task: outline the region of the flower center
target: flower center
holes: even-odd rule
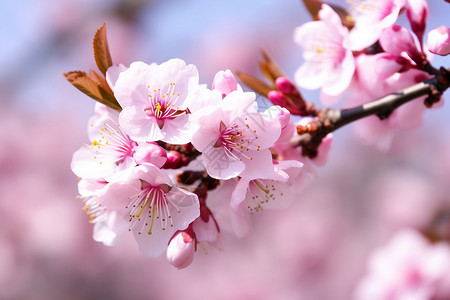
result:
[[[227,155],[232,158],[238,160],[242,160],[242,157],[252,160],[252,157],[246,152],[253,150],[260,151],[260,146],[254,145],[254,144],[258,138],[256,134],[256,130],[251,129],[248,123],[236,122],[231,125],[228,128],[222,120],[219,125],[219,129],[220,135],[214,145],[215,148],[223,147]],[[247,119],[245,117],[245,122]]]
[[[161,129],[162,128],[166,119],[172,119],[180,115],[185,114],[189,114],[190,112],[188,108],[184,109],[180,109],[180,108],[177,104],[180,94],[175,92],[175,83],[170,83],[169,87],[166,93],[162,93],[159,88],[151,90],[151,86],[148,86],[148,95],[149,103],[148,107],[144,109],[148,117],[153,117],[157,119],[158,125]]]
[[[142,232],[147,231],[148,236],[152,234],[153,227],[155,220],[160,220],[160,225],[162,230],[166,230],[167,227],[173,227],[172,215],[171,214],[170,207],[174,207],[177,212],[180,213],[180,211],[176,205],[167,197],[168,192],[170,191],[171,187],[167,185],[152,186],[147,182],[141,179],[141,192],[135,196],[129,197],[130,201],[128,205],[124,208],[130,209],[129,219],[130,225],[130,232],[132,228],[138,226],[139,228],[138,234],[142,234]]]
[[[263,210],[263,206],[269,202],[276,200],[278,196],[282,197],[283,193],[276,189],[275,185],[271,182],[272,180],[257,179],[249,182],[249,187],[248,185],[247,192],[250,197],[247,203],[247,207],[250,213],[251,214],[256,213]]]
[[[98,159],[100,164],[102,164],[104,159],[114,161],[117,166],[124,161],[128,157],[133,156],[137,143],[131,140],[121,129],[118,123],[116,129],[109,123],[105,122],[103,127],[99,129],[100,134],[100,138],[96,140],[92,141],[92,145],[88,148],[95,152],[94,159]]]

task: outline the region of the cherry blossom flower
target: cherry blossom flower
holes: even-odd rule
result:
[[[197,195],[172,185],[170,178],[163,171],[152,165],[144,165],[134,168],[126,178],[111,183],[105,192],[98,200],[106,209],[116,212],[117,216],[110,226],[112,230],[126,226],[132,231],[141,251],[150,256],[158,256],[165,250],[170,239],[177,230],[185,230],[189,224],[199,216],[199,205]]]
[[[229,179],[238,175],[253,176],[258,176],[267,172],[271,173],[273,169],[271,154],[268,148],[273,145],[278,138],[281,130],[279,121],[271,115],[257,112],[257,105],[255,101],[255,94],[241,91],[233,91],[227,95],[219,105],[206,108],[198,113],[199,117],[197,119],[198,129],[192,137],[192,143],[196,149],[202,153],[201,158],[210,176],[217,179]]]
[[[449,54],[450,54],[450,28],[446,26],[441,26],[437,28],[432,30],[428,33],[428,48],[430,52],[440,55],[445,56]]]
[[[149,65],[142,62],[133,62],[126,71],[121,72],[113,88],[114,93],[119,103],[123,109],[120,114],[119,121],[125,132],[136,141],[155,141],[160,140],[174,144],[184,144],[189,142],[192,134],[189,124],[189,99],[198,87],[198,73],[195,65],[187,65],[180,59],[172,59],[160,65],[153,64]]]
[[[386,246],[375,251],[369,259],[368,266],[368,272],[358,285],[355,293],[356,299],[373,300],[404,299],[433,299],[438,296],[436,292],[439,288],[439,286],[448,283],[449,279],[450,261],[450,248],[448,244],[441,243],[431,244],[422,236],[416,231],[406,229],[397,233],[389,242]]]
[[[73,172],[78,176],[84,178],[105,178],[116,175],[119,172],[136,165],[133,156],[138,144],[130,138],[121,128],[114,117],[114,111],[102,105],[98,107],[96,116],[92,117],[89,122],[88,132],[91,145],[84,144],[79,150],[74,153],[71,166]]]
[[[339,17],[332,8],[327,5],[323,4],[319,13],[320,21],[309,22],[304,24],[296,29],[294,35],[295,42],[303,48],[305,63],[295,72],[295,81],[299,86],[310,89],[316,89],[321,87],[324,94],[331,95],[337,95],[343,92],[349,85],[355,69],[354,59],[351,50],[344,47],[344,43],[348,36],[348,32],[347,28],[343,26]]]
[[[398,17],[400,10],[405,6],[405,0],[352,0],[350,2],[351,6],[349,10],[351,18],[354,20],[355,24],[353,28],[350,32],[349,38],[346,42],[347,47],[353,50],[361,50],[370,46],[378,40],[382,30],[394,24]]]
[[[241,205],[247,208],[251,214],[261,211],[265,208],[269,209],[278,208],[285,208],[295,199],[294,195],[290,192],[292,185],[296,184],[296,192],[300,191],[302,189],[297,189],[300,185],[297,181],[297,177],[301,171],[303,164],[297,161],[292,160],[290,161],[274,161],[274,171],[271,176],[254,179],[248,179],[244,177],[240,178],[231,197],[231,207],[236,210]]]

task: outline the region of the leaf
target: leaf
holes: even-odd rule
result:
[[[122,109],[112,93],[109,87],[105,90],[104,85],[105,83],[107,86],[106,80],[92,70],[90,76],[86,72],[80,71],[71,71],[69,72],[63,73],[63,76],[73,85],[82,92],[90,97],[103,104],[113,109],[120,111]],[[100,81],[105,80],[104,84]]]
[[[239,72],[236,72],[236,74],[241,81],[243,82],[250,88],[257,93],[262,95],[266,97],[270,91],[274,89],[269,86],[264,82],[257,78],[247,74]]]
[[[303,0],[303,2],[306,8],[313,18],[314,20],[318,20],[319,19],[318,14],[320,10],[323,3],[323,1],[317,0]]]
[[[106,31],[106,21],[102,27],[98,29],[94,37],[93,44],[95,61],[100,71],[105,75],[108,68],[113,65],[111,57],[107,40]]]
[[[286,77],[284,73],[281,70],[276,64],[262,48],[261,51],[264,61],[259,63],[260,69],[264,76],[273,84],[275,84],[275,80],[279,77]]]

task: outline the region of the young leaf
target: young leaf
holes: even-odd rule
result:
[[[108,68],[113,65],[112,60],[110,53],[106,35],[106,21],[102,27],[98,29],[94,37],[93,44],[95,61],[100,71],[105,75]]]
[[[303,0],[303,2],[306,8],[313,18],[314,20],[318,20],[319,19],[318,14],[321,8],[321,6],[323,3],[323,1],[317,0]]]
[[[262,48],[261,51],[264,61],[259,63],[259,66],[262,73],[272,84],[275,84],[275,80],[279,77],[286,77],[284,73],[281,70],[276,64]]]
[[[274,88],[269,87],[266,83],[257,78],[250,75],[244,73],[236,72],[237,77],[243,82],[250,88],[257,93],[262,95],[266,97],[270,91],[274,89]]]
[[[63,72],[63,76],[73,85],[82,92],[95,100],[116,110],[120,111],[121,108],[117,101],[111,92],[102,87],[103,83],[99,83],[98,78],[102,78],[97,73],[97,76],[93,75],[89,76],[86,72],[80,71],[72,71],[64,73]]]

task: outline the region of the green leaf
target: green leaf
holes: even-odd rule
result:
[[[111,57],[107,40],[106,31],[106,21],[102,27],[98,29],[94,37],[93,44],[95,61],[100,71],[105,75],[108,68],[113,65]]]

